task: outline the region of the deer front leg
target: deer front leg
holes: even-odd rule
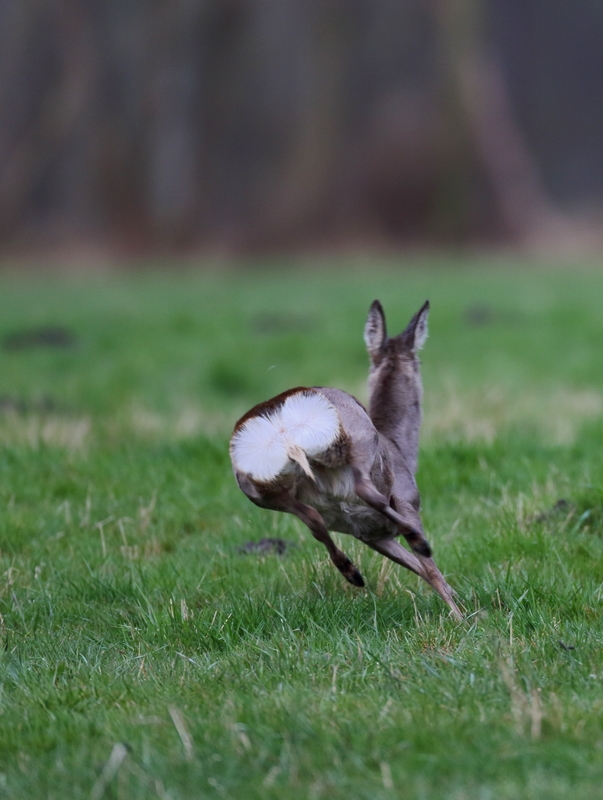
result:
[[[391,507],[386,497],[379,492],[368,476],[362,474],[359,469],[354,468],[355,493],[368,504],[383,514],[398,526],[414,552],[426,558],[431,557],[431,549],[419,523],[406,519]]]
[[[452,590],[445,580],[432,558],[424,558],[420,559],[410,553],[395,539],[384,539],[378,541],[364,542],[370,547],[388,558],[412,571],[423,579],[439,594],[450,609],[457,620],[462,621],[463,617],[452,597]]]
[[[327,529],[320,513],[312,507],[302,503],[290,494],[278,497],[278,509],[296,515],[310,530],[315,539],[325,545],[333,563],[346,579],[352,584],[359,587],[364,587],[364,581],[360,573],[349,558],[336,546]]]

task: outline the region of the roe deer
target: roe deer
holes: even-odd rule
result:
[[[333,541],[328,530],[349,534],[420,576],[437,591],[457,619],[462,619],[451,590],[434,562],[419,517],[420,501],[415,479],[421,418],[422,383],[417,353],[427,338],[428,300],[400,335],[388,338],[382,305],[376,299],[371,307],[363,334],[370,358],[368,413],[354,397],[339,389],[319,387],[292,389],[252,408],[236,423],[229,449],[238,486],[252,502],[263,508],[291,513],[297,516],[326,547],[333,562],[347,580],[358,587],[365,584],[359,571]],[[402,534],[413,552],[409,552],[396,539]]]

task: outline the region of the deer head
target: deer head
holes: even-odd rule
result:
[[[429,310],[428,300],[413,317],[405,330],[397,336],[388,337],[384,312],[380,302],[376,299],[371,306],[365,328],[364,337],[370,359],[369,383],[369,414],[377,430],[396,444],[404,454],[414,474],[417,464],[419,433],[421,418],[422,384],[418,354],[427,337],[427,321]]]

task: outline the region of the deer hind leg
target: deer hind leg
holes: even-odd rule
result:
[[[418,558],[413,554],[409,552],[395,539],[385,539],[366,543],[368,546],[397,563],[405,567],[421,577],[440,595],[457,620],[462,621],[463,617],[452,596],[452,590],[445,580],[432,558]]]
[[[431,548],[422,530],[417,516],[416,520],[405,519],[398,511],[391,507],[386,497],[379,492],[370,479],[359,470],[354,468],[355,493],[368,504],[383,514],[398,526],[414,552],[426,558],[431,557]]]
[[[342,574],[351,584],[360,587],[364,587],[364,581],[359,571],[348,557],[336,546],[327,529],[323,519],[319,512],[312,507],[302,503],[289,494],[279,497],[278,509],[296,515],[310,530],[315,539],[325,545],[333,563]]]

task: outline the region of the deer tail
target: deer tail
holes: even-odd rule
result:
[[[286,448],[288,457],[299,465],[305,473],[312,481],[317,481],[308,461],[306,453],[302,448],[302,447],[288,439],[286,443]]]

